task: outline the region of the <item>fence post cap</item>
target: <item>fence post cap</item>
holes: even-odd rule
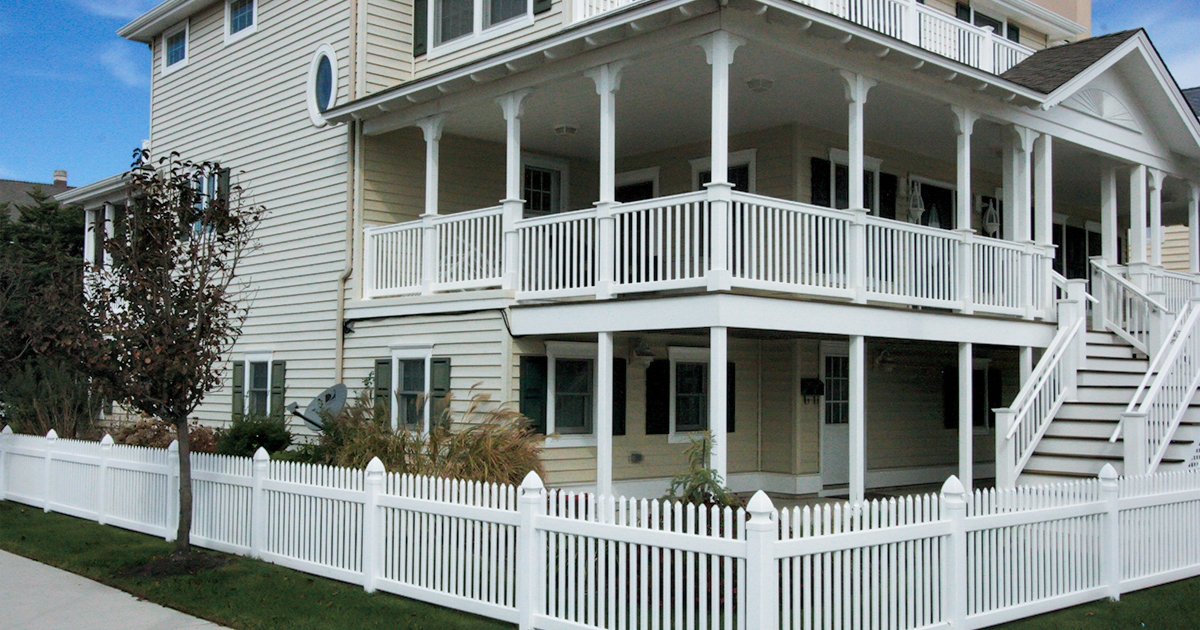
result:
[[[524,479],[520,487],[525,490],[530,490],[541,491],[545,489],[545,487],[540,477],[535,473],[537,472],[531,470]]]
[[[269,461],[269,454],[264,447],[260,446],[255,452],[253,458],[255,462]]]
[[[2,430],[0,430],[0,434],[9,435],[13,434],[13,430],[12,430],[11,426],[7,425],[6,424]]]
[[[50,440],[57,440],[58,436],[57,432],[53,429],[51,429],[46,433],[46,438]]]
[[[368,475],[375,476],[381,475],[387,471],[382,461],[377,457],[373,457],[365,468]],[[256,458],[258,456],[256,452]]]
[[[105,447],[111,447],[115,442],[111,435],[106,433],[101,440],[100,444]]]
[[[951,475],[943,485],[941,490],[941,494],[949,496],[960,496],[966,493],[963,485],[956,475]]]
[[[1115,469],[1110,463],[1106,463],[1099,474],[1099,479],[1106,481],[1117,481],[1118,475]]]
[[[753,516],[768,515],[774,511],[774,504],[764,491],[758,490],[752,497],[747,505],[747,512]]]
[[[167,449],[169,453],[177,454],[179,450],[178,441],[173,439]]]

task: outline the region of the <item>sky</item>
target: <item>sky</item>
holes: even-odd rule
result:
[[[54,169],[67,169],[71,186],[87,184],[127,169],[134,151],[148,135],[149,91],[149,52],[146,46],[118,38],[116,30],[156,4],[156,0],[0,0],[0,139],[0,178],[50,183]],[[1093,0],[1093,31],[1095,35],[1144,26],[1182,88],[1200,86],[1200,0],[1154,0],[1146,3],[1127,0]]]

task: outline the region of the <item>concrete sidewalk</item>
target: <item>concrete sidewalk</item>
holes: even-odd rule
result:
[[[140,600],[129,594],[83,577],[0,550],[0,629],[77,630],[122,630],[217,629],[221,626],[148,602]]]

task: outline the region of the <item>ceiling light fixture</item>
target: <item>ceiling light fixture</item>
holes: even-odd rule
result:
[[[765,92],[771,88],[775,81],[771,78],[764,75],[755,75],[745,80],[747,86],[752,92],[759,93]]]
[[[554,127],[555,132],[558,136],[569,137],[573,136],[577,133],[578,129],[577,125],[567,124],[559,124]]]

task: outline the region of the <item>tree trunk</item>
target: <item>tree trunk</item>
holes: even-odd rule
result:
[[[179,475],[179,516],[175,552],[181,554],[190,553],[190,534],[192,522],[192,481],[190,459],[190,436],[186,415],[182,420],[176,419],[174,423],[176,430],[178,449]]]

